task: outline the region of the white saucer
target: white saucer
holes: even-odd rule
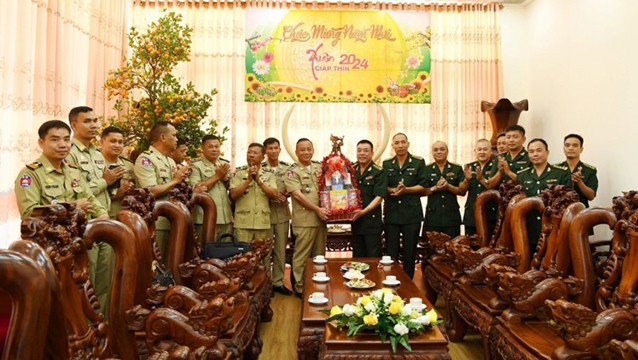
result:
[[[317,305],[325,304],[327,303],[329,299],[325,297],[324,298],[324,299],[320,301],[316,301],[309,298],[308,301],[309,303]]]
[[[396,286],[400,284],[401,282],[398,280],[393,281],[395,282],[391,282],[387,280],[383,280],[382,283],[385,285],[392,286]]]
[[[394,261],[393,260],[387,261],[389,262],[385,262],[381,260],[378,262],[383,265],[390,265],[394,263]]]
[[[312,280],[316,282],[326,282],[330,280],[330,277],[327,276],[322,278],[315,277],[313,276]]]
[[[322,261],[318,261],[320,260],[313,259],[313,261],[315,264],[319,264],[322,265],[327,263],[328,261],[329,260],[325,259]]]

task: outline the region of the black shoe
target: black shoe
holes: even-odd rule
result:
[[[304,298],[303,297],[303,293],[301,292],[296,292],[295,290],[295,296],[300,299]]]
[[[279,286],[273,286],[273,291],[286,296],[292,295],[292,291],[287,288],[283,285]]]

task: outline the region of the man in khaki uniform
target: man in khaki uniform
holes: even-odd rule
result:
[[[71,150],[67,159],[70,164],[74,165],[80,169],[94,196],[106,209],[110,209],[111,200],[107,189],[124,176],[124,168],[107,169],[105,160],[101,152],[93,143],[97,136],[100,124],[98,118],[90,107],[80,106],[72,109],[68,117],[73,133]],[[89,260],[89,271],[100,306],[100,312],[108,317],[108,306],[114,258],[112,247],[104,242],[94,244],[88,252]]]
[[[202,157],[193,161],[192,166],[193,170],[190,176],[190,183],[195,187],[207,191],[214,201],[217,209],[217,221],[215,235],[215,241],[222,234],[233,234],[233,221],[228,188],[231,174],[229,161],[220,157],[220,153],[221,143],[219,137],[212,135],[205,135],[202,140]],[[197,234],[201,237],[203,220],[203,210],[198,207],[195,211],[194,221],[196,225]],[[210,241],[211,239],[200,239],[205,242]]]
[[[124,174],[122,178],[107,188],[111,199],[111,205],[109,211],[109,216],[114,219],[121,208],[121,201],[127,191],[135,186],[134,164],[127,158],[121,156],[124,146],[124,139],[123,132],[118,127],[109,126],[103,130],[100,139],[101,152],[105,159],[107,169],[120,167],[124,169]]]
[[[298,161],[288,169],[285,181],[286,190],[292,195],[292,218],[293,232],[296,238],[293,259],[292,270],[295,282],[294,287],[295,295],[301,298],[303,290],[303,277],[306,261],[310,256],[324,255],[327,237],[327,228],[325,222],[328,218],[329,210],[320,207],[318,181],[321,175],[321,163],[311,161],[314,151],[312,142],[306,138],[301,138],[297,142],[295,151]]]
[[[187,174],[190,169],[189,165],[177,169],[174,160],[169,156],[177,147],[177,132],[174,126],[170,122],[161,121],[155,123],[151,130],[151,145],[148,150],[139,155],[135,163],[134,171],[139,187],[148,188],[157,201],[168,200],[169,193],[172,188],[187,178]],[[168,244],[170,232],[170,223],[166,217],[159,217],[156,223],[156,240],[160,249],[161,256],[165,259],[168,252]]]
[[[238,168],[230,182],[230,198],[235,201],[235,218],[234,229],[236,238],[240,241],[247,242],[258,239],[265,239],[270,237],[270,210],[269,199],[286,199],[277,190],[276,177],[273,171],[260,167],[264,157],[264,147],[258,143],[251,143],[248,148],[247,157],[248,165]],[[264,265],[268,274],[270,274],[272,245],[264,259]]]
[[[278,193],[283,196],[283,200],[270,199],[270,211],[271,237],[274,241],[273,248],[273,290],[283,295],[291,295],[292,291],[285,287],[283,281],[285,270],[285,266],[286,246],[289,238],[290,216],[290,209],[287,197],[288,195],[285,188],[285,178],[287,170],[290,165],[278,159],[281,151],[279,140],[271,136],[264,141],[264,145],[267,157],[267,161],[262,164],[263,168],[272,170],[275,173]]]
[[[74,203],[86,212],[89,218],[109,219],[107,209],[96,199],[81,173],[75,166],[65,162],[71,147],[71,128],[61,120],[51,120],[42,124],[38,131],[39,138],[38,144],[42,150],[42,155],[34,162],[26,166],[17,176],[14,189],[19,210],[22,219],[28,218],[35,207],[62,202]]]

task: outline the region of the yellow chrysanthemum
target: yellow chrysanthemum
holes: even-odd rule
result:
[[[366,306],[371,301],[370,297],[366,295],[366,296],[361,297],[361,299],[360,303],[362,306]]]
[[[400,302],[393,301],[390,305],[389,308],[389,313],[392,315],[394,315],[400,312],[402,308],[402,306]]]
[[[393,290],[388,288],[384,288],[380,290],[383,292],[381,293],[391,293],[392,291]]]
[[[395,295],[392,300],[394,302],[402,302],[402,298],[397,295]]]
[[[425,315],[430,317],[430,323],[433,324],[438,320],[438,315],[434,309],[433,309],[429,311],[425,314]]]
[[[373,326],[377,324],[378,322],[377,316],[373,314],[369,314],[364,316],[363,320],[366,325]]]
[[[342,314],[342,309],[338,306],[333,306],[330,311],[330,317],[331,317]]]

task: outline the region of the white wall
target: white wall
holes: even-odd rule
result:
[[[514,100],[529,99],[530,110],[522,115],[520,123],[529,131],[527,138],[544,137],[550,145],[550,162],[562,161],[562,137],[568,133],[575,132],[585,136],[585,149],[582,159],[598,168],[600,187],[596,198],[591,204],[595,206],[610,206],[612,197],[624,190],[638,189],[638,168],[634,159],[638,145],[635,138],[638,133],[638,38],[638,0],[531,0],[522,5],[506,5],[501,16],[504,83],[504,96]]]

